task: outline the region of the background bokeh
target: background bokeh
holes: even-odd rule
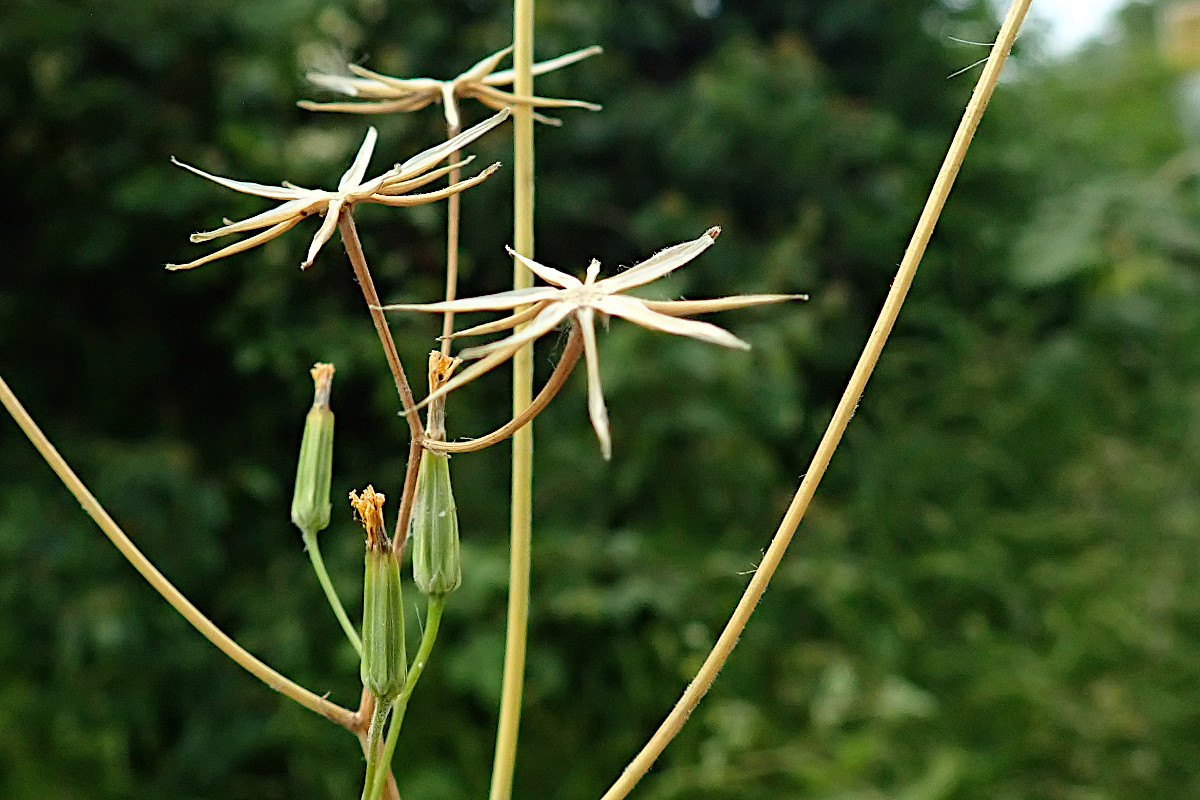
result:
[[[1127,8],[1109,40],[1052,57],[1029,28],[989,110],[888,349],[788,558],[715,687],[635,796],[642,798],[1114,799],[1200,796],[1200,272],[1196,83],[1186,57],[1166,58],[1165,3]],[[747,355],[614,323],[600,343],[616,456],[602,462],[587,420],[581,375],[538,421],[532,637],[516,797],[597,798],[663,717],[705,654],[774,530],[865,339],[975,77],[946,77],[985,55],[997,18],[983,0],[539,2],[536,51],[542,59],[598,42],[607,53],[539,81],[539,92],[603,102],[604,112],[565,111],[563,128],[538,128],[538,256],[577,272],[595,255],[611,270],[721,224],[719,244],[662,286],[670,296],[807,291],[810,303],[736,312],[715,319],[755,345]],[[397,497],[407,445],[393,389],[348,265],[335,241],[306,274],[296,268],[312,228],[186,274],[161,269],[208,251],[186,236],[265,207],[170,166],[169,155],[239,179],[331,185],[361,141],[368,119],[301,112],[305,70],[356,60],[389,74],[449,76],[509,42],[510,7],[490,0],[192,0],[185,2],[7,0],[0,10],[0,371],[98,496],[170,578],[245,646],[306,686],[349,705],[358,699],[357,666],[312,576],[287,510],[312,361],[335,361],[336,498],[369,482]],[[272,799],[357,797],[362,764],[354,739],[243,674],[185,624],[124,564],[11,424],[0,420],[0,798]],[[467,562],[434,658],[410,710],[397,763],[404,797],[429,800],[485,796],[499,690],[506,588],[508,449],[500,447],[453,461]],[[361,209],[358,219],[381,291],[388,300],[434,299],[440,290],[442,206]],[[509,281],[510,170],[464,196],[464,290],[495,291]],[[504,419],[508,376],[502,370],[462,391],[449,404],[451,435],[482,433]],[[376,169],[438,141],[443,125],[437,110],[380,119]],[[336,583],[357,611],[362,543],[348,508],[339,505],[323,543]],[[393,325],[410,371],[419,374],[438,322],[401,317]],[[511,161],[506,130],[473,147],[482,162]],[[547,374],[561,340],[538,345],[538,374]]]

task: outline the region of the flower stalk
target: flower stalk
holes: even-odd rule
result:
[[[512,440],[510,499],[510,568],[504,668],[489,800],[507,800],[511,797],[523,692],[528,632],[532,520],[532,486],[533,426],[525,425],[515,433]],[[530,106],[517,106],[514,115],[514,245],[517,251],[530,258],[534,256],[534,165],[533,110]],[[533,96],[533,0],[514,0],[514,48],[513,59],[514,93]],[[512,413],[514,418],[523,414],[532,401],[533,368],[533,346],[528,344],[514,356],[512,391]],[[531,287],[533,274],[520,263],[514,263],[513,290]]]
[[[890,335],[950,191],[1032,0],[1013,0],[994,45],[940,169],[875,324],[806,473],[748,585],[712,650],[665,720],[600,800],[623,800],[647,772],[699,704],[730,655],[776,571],[857,408],[867,382]]]
[[[300,686],[258,659],[242,647],[213,623],[172,584],[159,571],[134,544],[82,482],[33,420],[4,380],[0,377],[0,400],[39,453],[96,524],[144,579],[182,616],[209,641],[237,664],[271,688],[349,730],[353,730],[356,718],[354,713]]]

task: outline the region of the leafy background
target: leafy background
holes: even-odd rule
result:
[[[1111,39],[1056,58],[1028,30],[976,141],[889,348],[790,555],[718,683],[636,794],[644,798],[1132,798],[1200,794],[1198,715],[1200,364],[1196,151],[1182,76],[1163,63],[1155,5],[1133,5]],[[979,57],[997,22],[988,2],[560,2],[538,4],[540,58],[599,42],[606,54],[539,81],[539,92],[601,101],[604,113],[566,112],[563,129],[538,129],[538,252],[544,261],[579,270],[595,255],[611,269],[720,223],[720,244],[667,282],[670,296],[807,290],[809,304],[730,313],[719,320],[755,345],[743,355],[614,323],[600,342],[617,455],[602,463],[586,421],[578,376],[537,423],[534,609],[517,797],[597,797],[666,713],[712,642],[785,508],[876,313],[973,80],[945,77]],[[198,255],[186,234],[263,207],[170,167],[169,155],[242,179],[322,185],[337,179],[368,121],[299,111],[305,70],[357,59],[390,74],[451,75],[509,41],[509,7],[492,1],[9,2],[0,11],[0,179],[5,191],[0,316],[2,373],[102,500],[164,572],[243,644],[304,684],[349,705],[357,698],[356,665],[312,578],[287,510],[312,361],[335,361],[336,495],[368,483],[397,494],[406,450],[395,398],[344,256],[332,245],[301,275],[302,233],[184,275],[160,267]],[[11,424],[0,425],[0,796],[18,798],[343,798],[356,796],[362,765],[353,739],[243,675],[175,616],[113,552]],[[405,797],[431,799],[485,795],[499,689],[506,575],[507,451],[454,459],[468,564],[433,663],[411,709],[398,766]],[[385,297],[422,300],[438,295],[443,209],[361,210],[366,247]],[[508,281],[509,172],[465,196],[465,290],[496,291]],[[503,419],[507,377],[497,373],[450,402],[452,434],[479,433]],[[441,118],[435,111],[381,119],[378,167],[437,141]],[[346,509],[323,536],[327,559],[346,598],[359,592],[361,538]],[[422,365],[436,323],[402,318],[394,324],[407,364]],[[506,132],[479,143],[480,161],[510,160]],[[543,375],[560,341],[537,351]]]

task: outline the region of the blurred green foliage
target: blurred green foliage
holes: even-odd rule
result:
[[[1179,79],[1159,63],[1148,7],[1134,6],[1114,39],[1057,59],[1040,55],[1037,31],[1028,32],[984,122],[890,346],[787,561],[714,689],[638,791],[640,798],[1106,799],[1199,795],[1200,599],[1200,287],[1195,135],[1179,123]],[[788,502],[872,322],[972,83],[945,77],[974,60],[996,26],[988,2],[576,2],[538,4],[539,58],[599,42],[607,53],[539,81],[539,92],[603,102],[604,113],[566,112],[562,129],[538,129],[538,255],[577,272],[595,255],[611,270],[720,223],[719,245],[666,282],[672,296],[807,290],[809,304],[729,313],[719,320],[755,345],[742,355],[616,323],[600,342],[616,457],[599,460],[578,376],[538,421],[532,636],[517,796],[597,797],[664,716],[711,645]],[[342,172],[369,120],[300,112],[304,71],[353,59],[390,74],[449,76],[509,42],[505,3],[293,0],[171,3],[9,0],[0,11],[0,177],[6,189],[0,293],[0,369],[90,487],[169,577],[248,648],[308,687],[353,705],[358,670],[310,572],[287,510],[312,361],[337,363],[335,495],[371,483],[397,497],[407,446],[390,381],[345,258],[332,246],[302,275],[303,232],[184,275],[160,267],[199,255],[186,234],[264,207],[169,166],[170,154],[238,179],[325,185]],[[12,425],[0,424],[0,796],[18,798],[351,798],[357,793],[362,761],[351,737],[243,675],[169,610],[103,540]],[[502,658],[507,546],[507,450],[454,458],[466,564],[433,661],[410,709],[398,764],[404,797],[438,800],[486,793]],[[388,300],[434,299],[440,290],[442,208],[363,209],[358,219],[381,291]],[[498,291],[509,279],[509,172],[464,196],[464,292]],[[451,435],[477,434],[503,421],[508,377],[498,372],[450,401]],[[433,111],[371,120],[382,132],[375,166],[399,160],[443,135]],[[348,600],[359,592],[361,537],[345,507],[322,537],[334,580]],[[405,318],[394,323],[406,363],[418,375],[437,323]],[[481,161],[510,160],[504,134],[476,146]],[[549,372],[556,342],[537,350],[540,374]]]

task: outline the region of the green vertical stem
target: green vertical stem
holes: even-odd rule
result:
[[[403,690],[392,706],[392,720],[383,749],[376,766],[373,783],[369,785],[370,792],[364,791],[364,800],[378,800],[382,795],[404,717],[408,702],[427,663],[439,631],[445,599],[444,595],[431,595],[428,602],[426,623],[421,643],[409,669],[405,685]]]
[[[513,436],[511,491],[510,552],[510,578],[505,659],[496,745],[489,800],[507,800],[511,797],[522,699],[527,640],[532,514],[532,427],[530,423]],[[513,108],[514,134],[514,248],[523,255],[533,257],[534,165],[533,119],[531,106],[521,104]],[[533,0],[514,0],[514,93],[520,96],[533,96]],[[522,348],[514,357],[513,398],[513,417],[519,415],[532,401],[533,343]],[[514,259],[514,289],[532,286],[532,274]]]
[[[380,754],[380,748],[384,727],[391,708],[390,704],[381,701],[377,698],[375,707],[369,727],[366,748],[366,759],[367,763],[364,784],[363,797],[366,798],[375,781],[375,776],[379,770]],[[383,771],[387,773],[386,766]]]
[[[303,531],[303,540],[319,582],[336,617],[351,644],[361,659],[362,653],[362,647],[360,638],[350,621],[327,573],[320,551],[316,531]]]

